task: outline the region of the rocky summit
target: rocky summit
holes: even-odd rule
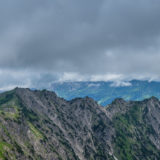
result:
[[[126,101],[120,98],[115,100],[110,104],[105,107],[100,106],[99,104],[89,97],[81,98],[76,98],[70,101],[60,98],[53,92],[45,90],[40,91],[20,88],[13,89],[14,90],[0,94],[0,159],[3,160],[160,160],[160,101],[154,97],[140,101]]]

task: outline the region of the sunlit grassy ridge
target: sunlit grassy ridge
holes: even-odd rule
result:
[[[41,132],[35,127],[34,126],[31,122],[28,122],[29,127],[32,132],[35,136],[35,137],[39,139],[43,139],[44,138]]]

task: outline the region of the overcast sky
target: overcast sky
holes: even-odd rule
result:
[[[71,80],[75,81],[84,80],[90,80],[94,81],[101,80],[111,80],[118,81],[136,79],[160,80],[160,0],[70,0],[1,0],[0,3],[0,89],[11,88],[14,86],[35,87],[48,85],[54,81],[62,81]]]

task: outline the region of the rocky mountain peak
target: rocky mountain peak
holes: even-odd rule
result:
[[[23,159],[30,160],[34,159],[61,160],[73,159],[74,160],[86,160],[90,159],[95,160],[135,160],[133,159],[141,160],[152,159],[156,160],[160,159],[160,146],[159,142],[160,136],[160,104],[158,99],[154,97],[143,101],[127,102],[120,98],[117,99],[105,108],[97,104],[93,99],[88,97],[82,98],[76,98],[70,101],[67,101],[62,98],[60,98],[53,92],[45,90],[40,91],[21,88],[16,88],[14,90],[0,94],[0,147],[0,159]]]

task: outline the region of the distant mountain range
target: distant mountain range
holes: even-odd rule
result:
[[[11,91],[0,94],[0,159],[3,160],[159,160],[160,158],[160,101],[154,97],[141,101],[133,101],[127,102],[122,99],[115,99],[111,104],[106,107],[103,107],[97,104],[93,99],[88,97],[82,98],[77,98],[70,101],[58,97],[54,92],[50,92],[46,90],[41,91],[19,88],[17,88]]]
[[[101,81],[97,82],[69,82],[57,83],[53,83],[50,89],[56,92],[58,96],[62,97],[68,100],[70,100],[76,97],[83,97],[88,96],[92,98],[98,102],[100,104],[104,106],[110,103],[116,98],[122,98],[127,101],[132,100],[136,101],[138,100],[142,100],[149,97],[154,96],[158,98],[160,98],[160,82],[152,82],[144,81],[132,80],[134,81],[120,83],[118,84],[111,82],[105,82]]]

